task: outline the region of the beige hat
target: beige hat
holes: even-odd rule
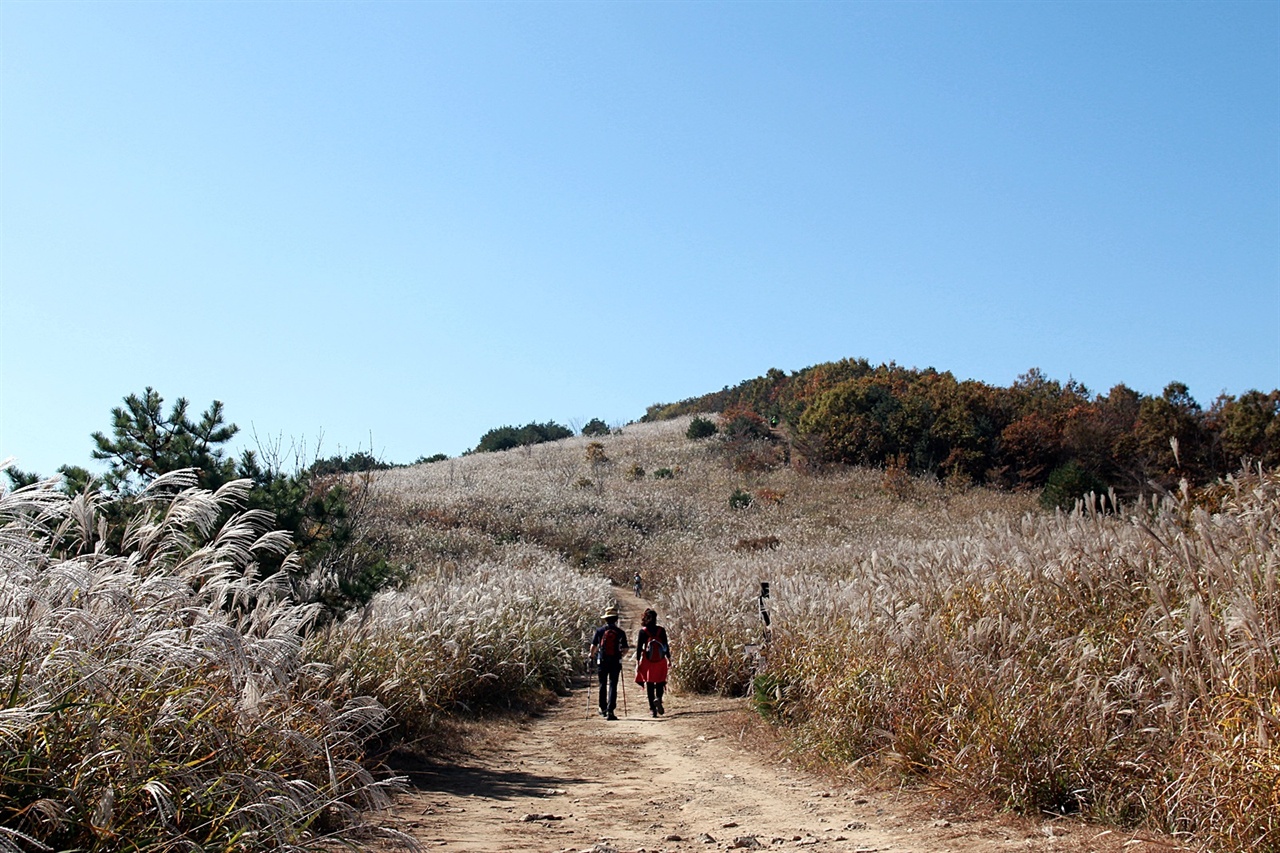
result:
[[[602,615],[602,618],[614,618],[618,617],[619,613],[617,605],[613,604],[606,609]]]

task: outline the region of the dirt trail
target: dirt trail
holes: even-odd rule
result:
[[[832,853],[925,853],[1023,851],[1152,853],[1177,849],[1164,840],[1141,840],[1130,834],[1068,821],[1029,822],[1008,816],[962,817],[943,815],[939,805],[923,793],[867,793],[807,774],[750,746],[756,725],[741,700],[668,693],[664,718],[650,718],[643,692],[625,671],[627,712],[617,723],[603,720],[595,711],[594,685],[583,684],[540,716],[490,732],[453,763],[405,768],[412,788],[384,823],[415,837],[425,848],[449,851],[535,851],[539,853],[697,851],[764,848]],[[633,643],[645,602],[620,590],[621,623]]]

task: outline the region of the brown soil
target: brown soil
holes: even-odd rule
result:
[[[1184,849],[1165,839],[1063,819],[1036,821],[1005,815],[957,810],[943,795],[926,791],[870,791],[802,770],[778,753],[766,728],[736,699],[667,693],[665,717],[651,718],[642,688],[628,681],[618,722],[605,721],[596,713],[594,685],[583,684],[542,713],[524,721],[490,725],[468,739],[465,749],[441,764],[417,758],[401,767],[411,786],[382,824],[414,837],[424,848],[448,851],[537,851],[541,853],[695,851],[763,848],[831,853],[1005,853],[1011,851],[1162,853]],[[628,593],[619,593],[623,624],[632,640],[642,602]],[[373,845],[368,850],[389,851],[394,847]]]

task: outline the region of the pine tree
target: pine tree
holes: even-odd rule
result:
[[[124,493],[131,493],[162,474],[186,468],[196,468],[200,487],[214,490],[236,477],[235,459],[226,457],[224,446],[238,431],[237,425],[225,423],[222,402],[215,400],[196,422],[188,417],[189,402],[180,397],[165,416],[163,409],[164,399],[149,386],[142,396],[132,394],[125,398],[123,406],[112,409],[112,439],[100,431],[91,435],[97,448],[91,453],[95,459],[107,461],[110,467],[106,480],[108,486]]]

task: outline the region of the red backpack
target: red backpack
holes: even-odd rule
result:
[[[622,630],[613,625],[607,626],[602,634],[600,642],[600,653],[603,658],[609,658],[613,659],[620,658],[621,654],[621,646]]]
[[[667,656],[667,648],[658,630],[646,629],[647,638],[644,644],[643,650],[643,654],[646,659],[650,661],[657,661]]]

